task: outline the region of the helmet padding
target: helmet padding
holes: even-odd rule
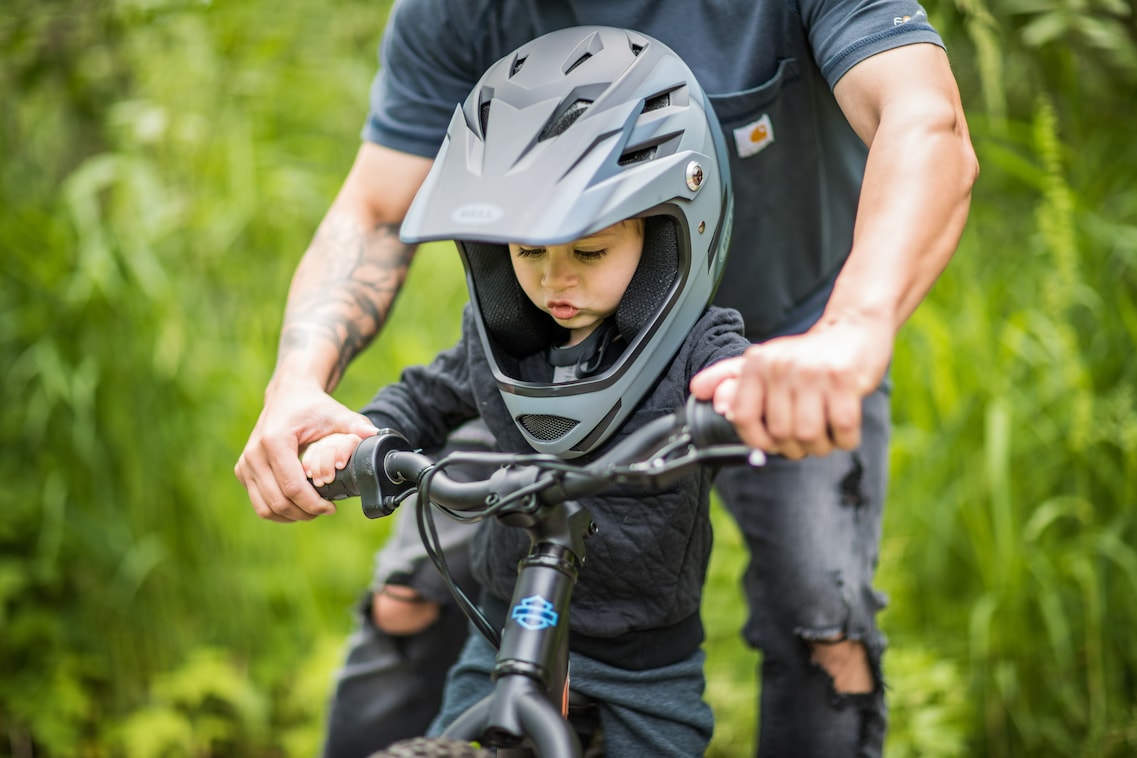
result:
[[[482,321],[499,354],[519,359],[564,342],[569,333],[530,301],[519,283],[511,262],[508,247],[497,243],[462,242]],[[626,343],[630,343],[659,310],[664,300],[673,287],[680,268],[676,220],[668,216],[653,216],[644,219],[643,251],[639,263],[614,316],[617,328]]]

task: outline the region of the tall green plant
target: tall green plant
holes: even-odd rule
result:
[[[6,481],[0,525],[0,752],[20,756],[95,754],[109,746],[132,755],[252,755],[298,740],[312,752],[331,666],[326,638],[340,639],[350,619],[346,609],[366,577],[369,548],[382,536],[331,522],[302,533],[255,520],[230,470],[260,405],[259,394],[271,365],[282,294],[290,271],[354,153],[384,7],[360,2],[316,9],[303,5],[218,7],[170,2],[102,4],[18,2],[0,22],[0,90],[14,95],[0,117],[0,151],[5,157],[0,185],[0,240],[6,273],[0,282],[0,369],[7,409],[0,421],[0,470]],[[322,676],[299,711],[294,680],[319,659]]]
[[[908,678],[912,651],[923,651],[958,674],[953,680],[975,708],[956,708],[951,723],[966,735],[968,755],[1123,755],[1135,749],[1134,650],[1117,633],[1133,623],[1134,466],[1133,341],[1134,229],[1137,201],[1129,176],[1135,155],[1116,108],[1137,85],[1133,10],[1113,1],[1039,2],[956,0],[929,8],[947,38],[982,166],[967,236],[947,274],[901,334],[896,357],[896,444],[881,575],[898,602],[884,617],[898,647],[896,687],[915,686],[894,693],[893,752],[905,752],[936,727],[920,720],[930,706],[946,706],[948,697],[930,703]]]
[[[1133,391],[1137,366],[1129,355],[1137,333],[1132,315],[1137,286],[1133,241],[1137,198],[1121,168],[1137,157],[1123,132],[1099,117],[1093,140],[1083,129],[1091,113],[1072,89],[1058,98],[1036,92],[1028,121],[1015,117],[1030,90],[1009,79],[1008,112],[972,118],[984,174],[977,189],[968,237],[944,279],[903,333],[896,361],[898,428],[893,501],[889,532],[903,534],[888,580],[903,599],[898,605],[905,640],[936,641],[938,655],[965,666],[981,719],[971,728],[970,751],[990,755],[1125,755],[1137,746],[1133,705],[1137,652],[1122,631],[1137,622],[1137,524],[1132,513],[1137,489],[1137,419]],[[1031,81],[1064,85],[1040,56]],[[1027,46],[1038,40],[1020,29]],[[1022,59],[1006,66],[1023,71]]]

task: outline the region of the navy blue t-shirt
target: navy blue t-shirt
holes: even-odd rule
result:
[[[867,151],[838,108],[831,89],[853,65],[877,53],[911,43],[943,44],[916,0],[465,0],[396,0],[380,48],[380,68],[372,87],[371,110],[362,134],[365,140],[415,155],[435,157],[454,110],[490,65],[534,37],[567,26],[594,24],[633,29],[663,41],[687,62],[709,96],[729,146],[735,201],[733,244],[715,302],[741,311],[750,340],[805,330],[820,315],[835,277],[851,247],[854,218]]]

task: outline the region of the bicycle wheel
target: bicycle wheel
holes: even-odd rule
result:
[[[480,748],[469,742],[443,738],[418,737],[397,742],[382,751],[372,754],[369,758],[491,758],[492,754],[487,750]]]

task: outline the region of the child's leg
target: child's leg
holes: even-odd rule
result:
[[[491,673],[495,664],[496,651],[478,632],[471,630],[457,661],[448,673],[444,690],[441,709],[427,731],[428,736],[437,736],[468,708],[492,693]]]
[[[705,754],[713,731],[713,714],[703,698],[705,683],[703,668],[705,657],[701,650],[685,660],[665,667],[637,671],[618,668],[572,653],[570,667],[571,687],[599,703],[606,755],[613,756],[639,756],[686,758]],[[494,663],[495,650],[478,634],[472,633],[448,677],[441,711],[427,734],[437,736],[466,709],[493,692],[490,677]]]
[[[641,756],[687,758],[704,755],[713,733],[713,713],[703,698],[705,686],[704,668],[705,654],[701,649],[687,659],[664,667],[638,671],[622,669],[575,654],[571,655],[570,674],[573,689],[599,702],[606,755],[611,756]]]

